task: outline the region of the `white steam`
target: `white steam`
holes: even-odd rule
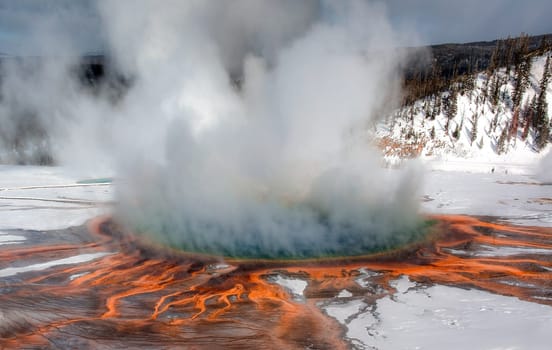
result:
[[[547,154],[543,157],[539,163],[539,165],[537,171],[537,176],[536,176],[538,180],[544,183],[551,184],[552,182],[552,150],[549,150]]]
[[[404,44],[405,38],[394,32],[387,21],[384,7],[363,1],[241,1],[227,2],[205,1],[103,1],[99,7],[111,53],[119,69],[133,78],[133,84],[122,100],[112,106],[102,95],[93,97],[71,89],[71,101],[59,102],[64,117],[52,124],[66,131],[58,135],[57,159],[110,159],[119,177],[117,214],[123,222],[169,243],[191,249],[234,255],[279,256],[284,255],[361,253],[371,248],[391,246],[411,239],[419,222],[415,190],[418,185],[414,171],[383,170],[366,131],[395,102],[400,82],[399,67],[405,58],[395,48]]]

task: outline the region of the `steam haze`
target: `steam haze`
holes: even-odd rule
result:
[[[105,1],[98,3],[100,16],[111,56],[119,70],[132,78],[132,85],[121,100],[110,104],[105,91],[93,96],[72,85],[66,77],[69,63],[59,62],[39,76],[41,82],[54,82],[53,88],[44,89],[34,108],[39,111],[57,160],[83,166],[104,165],[116,171],[118,194],[116,216],[137,231],[182,248],[237,256],[250,252],[255,256],[358,254],[374,248],[388,247],[411,240],[418,226],[417,203],[417,173],[414,169],[384,170],[378,153],[373,147],[369,129],[395,102],[400,93],[399,67],[407,58],[396,49],[416,39],[395,31],[389,23],[384,5],[358,1],[240,1],[228,2],[182,1]],[[4,83],[4,90],[12,89],[22,80],[15,78]]]

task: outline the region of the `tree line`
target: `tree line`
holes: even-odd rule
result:
[[[481,106],[488,103],[495,116],[490,125],[490,131],[495,131],[498,126],[498,105],[505,105],[511,108],[512,118],[503,129],[497,142],[497,153],[504,153],[512,139],[520,138],[525,141],[532,130],[534,137],[534,147],[539,151],[545,147],[550,138],[550,122],[546,94],[552,70],[550,58],[552,43],[548,36],[542,36],[539,43],[535,45],[535,37],[522,36],[497,41],[490,54],[479,59],[462,59],[463,67],[459,70],[459,61],[446,61],[444,66],[439,59],[434,59],[430,68],[422,69],[406,76],[404,83],[403,107],[410,107],[418,100],[423,99],[424,116],[431,120],[442,113],[448,118],[444,128],[449,133],[449,122],[456,116],[458,95],[470,94],[474,91],[476,73],[486,73],[481,95],[477,96],[476,105]],[[535,95],[529,100],[524,101],[523,96],[529,86],[533,57],[547,55],[546,62]],[[471,142],[475,142],[477,138],[477,128],[478,110],[472,117]],[[452,131],[452,137],[457,138],[461,126]],[[503,87],[509,82],[513,88],[511,92]]]

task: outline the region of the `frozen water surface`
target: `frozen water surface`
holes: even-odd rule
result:
[[[373,305],[369,305],[360,299],[344,302],[335,302],[324,308],[325,312],[346,327],[346,336],[357,349],[465,349],[469,347],[476,349],[549,349],[549,336],[552,331],[552,307],[523,301],[516,298],[498,295],[478,290],[469,290],[439,285],[423,288],[419,288],[405,276],[394,282],[398,293],[380,299]]]

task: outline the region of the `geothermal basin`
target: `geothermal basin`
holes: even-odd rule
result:
[[[373,347],[384,349],[405,347],[405,343],[462,348],[454,339],[461,337],[493,346],[540,344],[549,334],[552,317],[552,229],[539,225],[546,217],[531,221],[527,215],[519,216],[524,222],[488,216],[431,214],[426,217],[433,223],[426,238],[381,252],[362,255],[288,259],[237,258],[186,252],[162,245],[123,229],[110,216],[96,216],[109,211],[111,184],[79,184],[68,177],[63,170],[35,168],[35,177],[22,184],[4,189],[4,203],[14,227],[3,229],[0,239],[0,262],[1,348],[112,348],[135,347],[174,348],[296,348],[337,349]],[[522,185],[510,175],[517,184],[507,184],[496,178],[489,186],[524,186],[525,196],[531,196],[533,184]],[[440,198],[425,205],[442,204],[452,206],[453,198]],[[48,221],[60,212],[67,213],[62,222]],[[426,198],[438,198],[438,191],[428,188]],[[25,219],[28,212],[37,213],[37,221]],[[458,210],[461,199],[456,198],[450,212]],[[516,207],[516,211],[535,210],[530,206]],[[72,224],[96,215],[84,225]],[[437,178],[444,174],[437,172],[431,175]],[[14,167],[12,175],[21,170]]]

